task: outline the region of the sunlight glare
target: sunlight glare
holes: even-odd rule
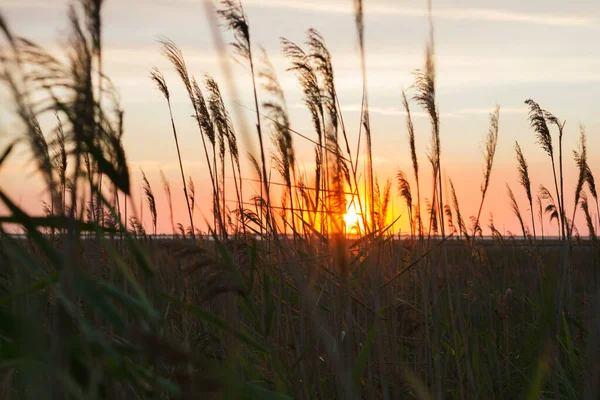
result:
[[[347,232],[351,232],[356,231],[357,226],[360,227],[362,226],[362,222],[360,216],[360,214],[356,208],[356,204],[349,202],[349,206],[344,216],[345,223]]]

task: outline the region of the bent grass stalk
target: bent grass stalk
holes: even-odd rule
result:
[[[180,171],[182,180],[184,197],[186,201],[192,234],[193,238],[195,230],[193,221],[192,208],[189,201],[185,176],[181,155],[178,138],[173,116],[170,99],[170,93],[164,77],[157,68],[154,68],[150,74],[151,79],[155,82],[159,90],[165,98],[168,106],[172,129],[176,147]]]

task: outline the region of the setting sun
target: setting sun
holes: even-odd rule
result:
[[[348,207],[344,217],[345,224],[346,228],[346,232],[356,233],[357,227],[361,230],[363,225],[361,215],[360,217],[360,212],[357,208],[356,201],[348,201]]]

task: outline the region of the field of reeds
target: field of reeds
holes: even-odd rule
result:
[[[131,199],[133,192],[124,144],[124,114],[116,89],[103,71],[101,0],[77,0],[69,8],[70,34],[63,56],[54,55],[19,35],[0,14],[2,87],[9,95],[23,129],[9,146],[0,149],[0,165],[24,148],[45,185],[45,208],[33,216],[17,205],[8,188],[0,186],[0,200],[7,212],[0,216],[0,399],[14,399],[369,398],[461,398],[598,398],[600,394],[600,249],[595,232],[598,198],[582,128],[579,149],[563,149],[564,122],[533,100],[525,100],[532,134],[546,154],[553,185],[547,188],[530,180],[526,156],[517,142],[514,146],[519,183],[507,188],[508,203],[522,231],[504,236],[482,212],[491,184],[502,111],[498,106],[491,115],[484,150],[479,209],[462,211],[452,180],[442,179],[443,163],[438,112],[433,26],[428,40],[423,67],[414,72],[414,85],[401,94],[406,115],[406,159],[411,159],[412,171],[397,171],[396,181],[380,185],[373,169],[362,0],[354,0],[357,37],[364,74],[359,142],[350,142],[336,89],[332,57],[320,32],[310,28],[305,44],[281,39],[281,49],[298,81],[315,131],[300,133],[291,127],[284,93],[268,57],[251,39],[251,25],[239,0],[204,2],[217,49],[234,57],[249,70],[254,90],[252,128],[237,133],[221,92],[237,99],[236,85],[226,62],[222,63],[224,83],[205,75],[200,81],[192,75],[177,44],[162,36],[160,49],[181,80],[168,83],[159,69],[152,67],[148,81],[164,99],[165,112],[182,180],[175,183],[161,176],[169,208],[158,209],[153,188],[142,170],[143,198],[151,223],[143,224]],[[197,125],[212,198],[212,219],[195,227],[196,190],[181,156],[169,84],[185,86]],[[388,209],[392,195],[402,197],[411,234],[396,236]],[[294,140],[309,140],[314,148],[314,171],[302,171],[296,163]],[[254,175],[241,171],[239,140],[256,141],[259,149],[249,154]],[[428,114],[430,132],[415,132],[410,113],[415,109]],[[575,190],[565,183],[564,164],[575,161],[578,171]],[[431,141],[429,154],[418,154],[414,141],[419,134]],[[170,220],[170,236],[157,235],[159,213]],[[249,178],[259,182],[260,193],[246,193],[243,181]],[[184,208],[189,219],[174,221],[173,208]],[[183,191],[185,204],[171,204],[174,190]],[[46,131],[38,121],[50,115],[54,127]],[[518,204],[514,191],[524,191],[528,204]],[[419,185],[425,175],[432,174],[431,186]],[[557,228],[559,237],[548,236],[548,228]],[[233,175],[233,194],[225,179]],[[586,226],[575,226],[577,216]]]

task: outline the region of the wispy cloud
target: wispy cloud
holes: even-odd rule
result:
[[[473,20],[503,22],[513,22],[557,26],[597,26],[598,21],[589,17],[577,15],[566,15],[546,14],[542,13],[538,14],[532,14],[496,9],[489,9],[468,8],[464,9],[443,9],[438,11],[434,11],[434,15],[439,17],[459,20]]]
[[[392,115],[405,116],[406,114],[403,108],[397,107],[387,107],[373,106],[369,106],[369,113],[374,114],[390,116]],[[358,113],[362,111],[361,105],[342,105],[341,108],[342,112],[354,112]],[[428,114],[420,112],[413,112],[410,114],[414,117],[424,117]]]
[[[456,117],[472,115],[480,115],[484,114],[486,115],[491,113],[494,111],[494,107],[490,107],[488,108],[467,108],[456,111],[441,113],[440,117]],[[511,114],[526,114],[529,110],[525,107],[500,107],[500,115]]]
[[[554,26],[596,26],[599,21],[588,16],[541,13],[535,14],[508,10],[489,8],[434,8],[433,13],[434,17],[444,19],[523,23]],[[350,2],[326,1],[289,0],[284,1],[276,0],[245,0],[245,4],[249,6],[275,8],[303,10],[322,13],[349,14],[354,12]],[[400,5],[375,3],[365,6],[366,15],[389,16],[422,17],[428,16],[426,8],[405,7]]]
[[[458,118],[463,116],[476,115],[486,115],[491,113],[494,111],[494,107],[485,107],[481,108],[466,108],[453,111],[444,112],[440,113],[440,117],[447,118]],[[368,111],[372,114],[391,116],[406,116],[406,113],[403,108],[397,107],[388,107],[370,106]],[[501,107],[500,110],[501,114],[525,114],[529,111],[524,107]],[[342,112],[361,112],[361,106],[359,105],[341,105]],[[411,111],[411,116],[414,118],[429,118],[428,114],[420,111]],[[297,104],[292,106],[295,108],[300,108],[305,106]]]
[[[598,27],[600,22],[598,16],[583,15],[579,14],[535,13],[495,8],[453,7],[433,8],[433,14],[435,18],[454,20],[463,20],[516,23],[556,26],[589,27]],[[244,0],[244,4],[249,7],[273,8],[308,11],[318,13],[341,14],[350,14],[354,12],[350,1],[329,0]],[[427,11],[426,7],[409,7],[381,2],[369,2],[365,7],[366,14],[379,17],[392,16],[417,17],[427,17]],[[7,9],[53,9],[64,6],[67,2],[63,0],[44,1],[40,0],[4,0],[3,6]],[[186,7],[190,5],[198,6],[198,0],[175,0],[171,2],[172,6]],[[124,4],[141,5],[142,1],[138,0],[121,0]],[[154,0],[149,3],[158,3]],[[149,0],[144,0],[144,5]]]
[[[59,6],[63,6],[65,2],[54,1],[36,0],[5,0],[3,6],[8,9],[10,8],[17,9],[35,8],[38,9],[55,9]]]

